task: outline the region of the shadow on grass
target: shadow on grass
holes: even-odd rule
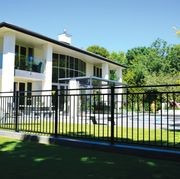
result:
[[[131,178],[179,178],[180,174],[180,163],[171,161],[165,161],[152,159],[148,159],[140,157],[129,156],[117,154],[109,153],[102,152],[98,151],[61,146],[53,145],[45,145],[32,142],[26,142],[9,139],[0,137],[0,159],[1,163],[0,170],[0,176],[2,179],[17,178],[24,178],[28,179],[43,178],[43,179],[52,178],[72,179],[73,178],[84,179],[89,178],[101,179]],[[37,142],[39,138],[35,138],[35,142]]]

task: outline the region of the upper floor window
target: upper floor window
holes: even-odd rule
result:
[[[86,63],[83,61],[77,58],[71,57],[73,56],[68,56],[60,54],[53,53],[53,70],[52,81],[54,82],[58,82],[58,78],[67,78],[74,77],[85,76],[86,72]]]
[[[36,72],[39,73],[43,73],[44,67],[44,63],[42,59],[34,58],[34,49],[31,47],[27,47],[19,45],[16,45],[15,48],[15,69],[23,70],[28,71]]]
[[[94,76],[102,78],[102,68],[95,66],[94,67],[93,74]]]
[[[33,63],[34,57],[33,59],[34,55],[34,51],[33,48],[29,47],[19,46],[21,45],[16,45],[15,48],[15,68],[17,69],[26,70],[28,65],[32,63]]]

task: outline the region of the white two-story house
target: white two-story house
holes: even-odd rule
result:
[[[108,59],[103,57],[78,48],[71,45],[71,38],[68,34],[64,33],[62,34],[55,40],[45,36],[20,27],[4,22],[0,23],[0,92],[26,91],[41,90],[47,90],[58,89],[65,86],[70,79],[82,77],[87,77],[91,78],[96,76],[99,81],[101,79],[106,81],[110,80],[109,79],[110,70],[116,70],[117,82],[122,83],[122,70],[124,66]],[[64,78],[64,81],[60,80]],[[23,103],[27,103],[24,100]]]

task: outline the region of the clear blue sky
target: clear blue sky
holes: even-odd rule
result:
[[[104,47],[111,51],[125,51],[134,47],[141,46],[149,46],[153,41],[159,37],[165,40],[170,44],[176,44],[180,43],[180,39],[177,38],[173,29],[172,26],[176,26],[180,29],[180,0],[28,0],[30,1],[22,0],[0,0],[1,7],[0,14],[0,21],[5,21],[28,29],[42,34],[52,38],[56,39],[58,34],[63,32],[64,27],[72,36],[72,45],[86,49],[88,46],[96,44]]]

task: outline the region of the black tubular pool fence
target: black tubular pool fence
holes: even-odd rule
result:
[[[45,135],[50,135],[73,138],[77,138],[100,141],[105,141],[118,144],[130,144],[145,145],[180,149],[180,85],[161,85],[157,86],[139,86],[122,87],[94,88],[70,89],[56,89],[53,91],[17,91],[13,93],[0,93],[0,129],[14,130],[18,132],[39,133]]]

